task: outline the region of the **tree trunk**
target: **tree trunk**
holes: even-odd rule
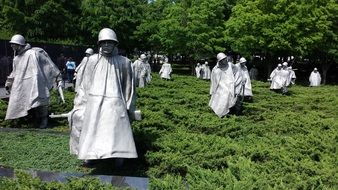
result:
[[[275,63],[275,61],[272,55],[268,53],[265,53],[265,63],[267,70],[267,76],[265,80],[270,78],[270,75],[273,69],[274,69],[273,66]]]
[[[326,82],[327,77],[327,73],[332,64],[331,64],[327,61],[325,61],[322,65],[322,73],[323,75],[322,80],[322,84],[324,84],[325,85],[327,81]]]

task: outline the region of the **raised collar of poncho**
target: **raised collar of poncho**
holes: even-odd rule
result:
[[[105,57],[113,56],[117,56],[118,54],[118,49],[119,48],[115,47],[111,54],[108,55],[103,53],[102,52],[100,47],[99,53],[100,51],[99,55],[102,56],[107,56]]]
[[[31,49],[31,45],[27,43],[26,46],[19,51],[18,50],[18,55],[20,55],[24,53],[26,51],[30,49]]]

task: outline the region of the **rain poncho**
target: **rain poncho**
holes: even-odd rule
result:
[[[243,78],[242,73],[238,65],[234,65],[234,64],[230,62],[230,64],[232,67],[232,69],[234,74],[235,84],[234,82],[235,88],[235,95],[242,95],[243,93]]]
[[[310,86],[320,86],[321,82],[321,77],[319,72],[318,71],[316,72],[312,71],[309,78]]]
[[[198,63],[197,66],[195,68],[196,77],[199,78],[201,78],[201,67]]]
[[[47,106],[49,103],[50,93],[49,91],[53,86],[56,81],[56,79],[60,74],[60,72],[56,65],[54,64],[48,55],[43,49],[39,48],[33,48],[28,44],[14,57],[13,64],[13,70],[7,80],[6,86],[12,87],[5,119],[13,119],[23,117],[27,115],[29,110],[40,106]]]
[[[116,50],[111,57],[103,56],[99,54],[95,54],[89,57],[86,68],[83,74],[83,80],[78,90],[76,99],[74,101],[74,107],[69,118],[69,120],[72,130],[70,143],[71,153],[76,154],[78,158],[83,160],[112,158],[136,158],[137,154],[133,137],[130,121],[133,117],[135,109],[135,100],[136,96],[132,66],[130,60],[125,57],[117,55]]]
[[[270,75],[271,83],[270,89],[282,89],[282,88],[287,86],[288,85],[289,75],[289,71],[285,69],[280,68],[276,68],[275,71],[274,69]]]
[[[171,75],[170,77],[172,71],[171,64],[167,63],[164,63],[162,66],[160,71],[159,72],[161,78],[167,79],[171,79]]]
[[[76,81],[75,86],[75,92],[77,92],[77,90],[81,84],[82,82],[83,74],[85,70],[87,65],[87,61],[90,59],[86,56],[87,57],[84,57],[78,67],[76,67],[75,73],[76,73],[75,77]]]
[[[151,67],[149,63],[150,62],[145,62],[144,67],[145,65],[146,73],[146,82],[149,83],[150,83],[152,78],[151,74],[152,70],[151,72]]]
[[[248,70],[246,66],[244,65],[240,65],[240,63],[238,66],[240,74],[241,72],[242,77],[242,81],[245,82],[244,89],[244,96],[253,96],[252,91],[251,81],[250,78]],[[242,95],[241,93],[240,95]]]
[[[70,142],[70,152],[73,154],[77,155],[78,153],[78,147],[79,139],[82,127],[82,123],[84,115],[84,112],[86,104],[84,90],[80,88],[82,84],[84,76],[84,73],[86,73],[87,63],[89,59],[89,57],[85,56],[82,60],[80,64],[76,69],[76,77],[75,90],[76,94],[74,100],[74,106],[70,114],[68,119],[71,127]],[[87,78],[87,83],[88,81],[88,76]]]
[[[235,89],[235,78],[232,63],[228,62],[228,66],[226,68],[222,69],[218,66],[218,64],[214,67],[211,73],[211,81],[210,92],[211,98],[209,102],[209,105],[216,114],[220,117],[222,117],[229,113],[230,109],[230,108],[234,106],[236,102]]]
[[[211,75],[211,73],[210,68],[208,64],[203,64],[202,66],[203,74],[202,78],[207,80],[210,79]]]
[[[289,79],[288,85],[293,84],[295,84],[296,76],[295,71],[291,68],[289,68],[289,77],[288,81]]]
[[[141,59],[136,60],[133,64],[132,64],[135,77],[136,85],[139,87],[143,87],[145,86],[147,71],[146,65],[144,63]]]

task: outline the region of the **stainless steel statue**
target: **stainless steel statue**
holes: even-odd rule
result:
[[[5,119],[14,119],[26,116],[30,113],[34,114],[38,122],[39,128],[46,128],[48,121],[48,109],[50,94],[50,90],[53,86],[55,82],[60,83],[61,81],[60,71],[52,61],[48,55],[43,49],[35,47],[32,48],[29,44],[26,44],[25,39],[22,35],[17,34],[12,37],[10,41],[11,46],[14,51],[13,70],[11,74],[9,75],[5,85],[6,89],[11,92]]]
[[[241,57],[238,64],[236,64],[238,68],[240,73],[242,76],[242,87],[240,96],[244,96],[241,98],[245,98],[244,97],[249,100],[252,100],[253,93],[252,92],[252,88],[251,81],[250,77],[249,72],[246,65],[247,61],[244,57]]]
[[[146,84],[147,71],[146,64],[146,60],[147,58],[145,54],[141,54],[139,58],[132,64],[135,78],[136,86],[139,87],[143,88]]]
[[[160,78],[163,79],[170,80],[171,78],[172,69],[171,65],[168,61],[168,58],[164,58],[164,64],[163,62],[160,72],[159,70]]]
[[[86,64],[86,68],[82,74],[82,80],[77,89],[77,94],[74,100],[74,107],[72,111],[69,115],[69,120],[71,128],[70,147],[71,153],[77,155],[78,159],[85,160],[90,160],[110,158],[136,158],[137,154],[132,132],[131,127],[131,121],[135,119],[140,119],[140,115],[139,111],[135,111],[135,102],[136,96],[134,79],[130,60],[117,54],[117,47],[118,41],[115,33],[112,29],[104,28],[99,33],[98,39],[99,49],[99,53],[89,56]]]
[[[216,114],[220,117],[227,115],[232,107],[235,106],[237,98],[235,91],[235,84],[236,80],[233,69],[236,67],[230,62],[228,62],[227,57],[224,53],[217,53],[217,62],[216,66],[212,70],[211,77],[211,81],[210,92],[211,98],[209,102],[209,105]]]
[[[211,71],[207,61],[205,61],[205,62],[202,66],[201,70],[203,71],[203,75],[202,78],[206,80],[210,80],[211,75]]]
[[[87,64],[88,61],[90,56],[94,54],[94,52],[92,48],[87,48],[85,52],[85,56],[82,60],[80,64],[76,67],[75,74],[75,92],[77,92],[77,90],[82,82],[82,80],[83,76],[82,76],[86,68]]]

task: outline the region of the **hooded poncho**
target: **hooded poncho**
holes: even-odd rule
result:
[[[212,109],[219,117],[223,117],[224,116],[230,111],[230,108],[234,106],[236,102],[235,89],[235,78],[232,63],[228,62],[228,68],[224,69],[219,68],[218,64],[214,67],[211,73],[211,81],[210,92],[211,98],[209,102],[209,105]]]
[[[82,82],[78,89],[77,96],[74,101],[74,107],[69,118],[69,121],[72,129],[70,143],[71,153],[76,154],[79,159],[87,159],[124,158],[136,158],[137,154],[130,123],[131,116],[135,109],[135,90],[134,79],[130,60],[125,57],[117,55],[115,51],[112,56],[104,56],[99,54],[95,54],[89,57],[86,68],[83,74]]]
[[[59,70],[44,50],[40,48],[32,48],[28,43],[25,48],[19,52],[14,58],[13,63],[13,70],[7,80],[6,85],[11,86],[11,92],[5,119],[13,119],[23,117],[27,115],[29,110],[40,106],[45,106],[49,104],[49,99],[50,95],[49,90],[52,88],[56,78],[59,76],[60,72]]]
[[[310,86],[320,86],[321,82],[321,77],[319,72],[316,72],[312,71],[309,78]]]

